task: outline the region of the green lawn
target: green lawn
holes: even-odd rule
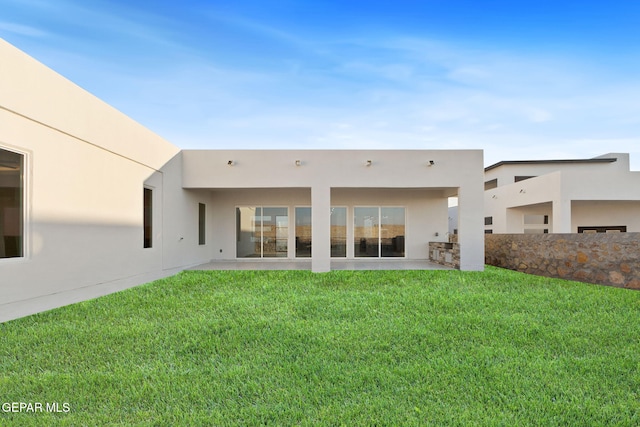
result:
[[[488,267],[485,272],[431,271],[343,271],[321,274],[299,271],[184,272],[176,276],[102,298],[0,324],[0,404],[13,402],[69,404],[69,413],[0,412],[0,425],[320,425],[490,425],[581,426],[640,425],[640,292],[544,278]]]

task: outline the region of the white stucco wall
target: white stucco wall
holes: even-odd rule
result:
[[[581,201],[573,201],[571,210],[572,216],[572,224],[573,232],[577,232],[578,227],[583,226],[619,226],[623,225],[627,227],[627,232],[640,232],[640,200],[636,201]]]
[[[640,172],[629,171],[629,154],[619,153],[610,153],[599,157],[604,158],[617,158],[616,162],[604,163],[509,165],[501,166],[486,173],[485,181],[498,178],[498,187],[484,192],[485,216],[493,216],[493,224],[484,229],[492,229],[494,233],[522,233],[524,229],[523,214],[544,213],[550,216],[550,232],[559,233],[568,233],[577,232],[577,227],[584,225],[627,225],[629,231],[638,231],[638,223],[640,216]],[[532,176],[537,177],[514,183],[512,182],[515,175]],[[503,184],[511,180],[511,184]]]
[[[409,193],[402,193],[397,190],[429,190],[429,200],[438,200],[437,207],[421,207],[424,212],[437,212],[433,217],[428,213],[426,219],[410,219],[417,229],[415,236],[420,236],[423,249],[407,249],[408,256],[426,259],[428,241],[445,241],[447,237],[447,197],[459,196],[459,241],[461,245],[461,268],[467,270],[481,270],[484,266],[484,237],[482,229],[482,157],[482,151],[478,150],[218,150],[184,150],[183,154],[183,187],[190,189],[226,190],[215,194],[214,199],[227,208],[219,214],[224,218],[228,218],[233,204],[255,205],[260,203],[277,204],[278,197],[259,202],[260,189],[286,188],[284,197],[300,197],[288,201],[290,207],[298,203],[310,204],[315,194],[321,203],[317,212],[329,211],[331,205],[352,207],[357,205],[380,206],[395,204],[403,206],[415,203]],[[318,236],[328,233],[329,225],[314,224],[314,262],[326,255],[326,263],[316,271],[325,271],[328,267],[328,247],[319,248],[329,240]],[[256,189],[252,193],[230,193],[238,197],[242,194],[247,200],[243,203],[220,198],[229,197],[227,191],[233,189]],[[225,247],[222,254],[235,254],[235,248]],[[225,232],[234,233],[233,225],[229,229]],[[343,203],[341,194],[348,194]],[[236,221],[233,217],[222,221]],[[424,227],[417,226],[422,220]]]
[[[197,200],[207,200],[196,192],[182,194],[179,149],[5,42],[0,40],[0,147],[26,154],[25,187],[25,257],[0,259],[0,321],[99,295],[145,282],[170,273],[177,268],[211,259],[204,248],[192,244],[192,230],[179,229],[193,217],[190,210],[195,203],[197,227]],[[143,188],[146,184],[154,189],[154,246],[149,249],[143,249]],[[179,243],[175,237],[184,233],[185,239]]]
[[[407,243],[407,252],[414,259],[426,258],[427,240],[445,240],[447,227],[446,197],[460,195],[460,219],[461,269],[481,270],[484,265],[482,223],[482,150],[344,151],[181,151],[176,147],[4,41],[0,40],[0,148],[18,152],[25,155],[25,256],[0,260],[0,321],[87,299],[140,284],[213,259],[232,259],[235,252],[233,238],[235,215],[227,216],[229,209],[242,205],[286,203],[290,207],[313,204],[317,209],[329,211],[330,205],[401,205],[409,207],[407,226],[413,236]],[[153,189],[153,248],[143,248],[143,191],[144,187]],[[207,205],[206,244],[198,244],[198,203]],[[329,243],[314,239],[313,257],[321,260],[315,271],[326,271],[328,264],[322,260]],[[329,229],[328,217],[313,224],[314,237]],[[234,160],[234,166],[227,166],[227,160]],[[414,211],[425,215],[414,218]]]

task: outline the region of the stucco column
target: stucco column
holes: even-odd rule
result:
[[[571,218],[571,200],[553,200],[552,205],[552,215],[553,219],[552,230],[553,233],[572,233]]]
[[[460,247],[460,270],[482,271],[484,268],[484,227],[483,214],[484,196],[481,188],[468,188],[471,186],[464,186],[459,188],[458,193],[458,240]]]
[[[312,186],[311,191],[312,217],[312,272],[329,272],[331,269],[330,263],[331,259],[330,232],[331,227],[330,223],[331,191],[330,187],[326,186]]]

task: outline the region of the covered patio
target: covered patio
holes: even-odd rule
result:
[[[360,260],[344,259],[333,259],[331,262],[331,271],[344,270],[455,270],[451,268],[425,260],[383,260],[377,259],[373,260],[369,259]],[[189,268],[188,270],[312,270],[312,260],[297,260],[289,259],[287,260],[217,260]]]

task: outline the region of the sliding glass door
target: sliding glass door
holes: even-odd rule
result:
[[[405,207],[381,207],[380,211],[381,217],[380,226],[381,246],[381,257],[405,257]]]
[[[405,207],[356,207],[354,210],[354,257],[405,257]]]
[[[286,258],[288,254],[288,231],[289,225],[288,208],[284,207],[237,207],[236,212],[236,257],[241,258],[274,258],[281,257]]]
[[[354,210],[354,253],[355,257],[379,257],[379,207],[356,207]]]
[[[330,219],[331,225],[330,237],[331,243],[331,257],[343,258],[347,256],[347,207],[332,207]]]
[[[295,245],[296,257],[301,258],[307,258],[311,257],[312,234],[311,235],[312,221],[311,207],[295,207]]]

